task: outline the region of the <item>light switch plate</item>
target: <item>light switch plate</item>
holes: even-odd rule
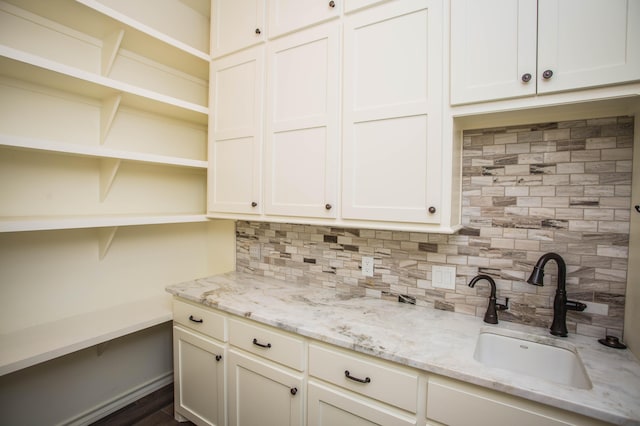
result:
[[[440,266],[434,265],[432,268],[432,283],[433,287],[440,288],[455,290],[456,269],[456,266]]]
[[[373,277],[374,273],[374,258],[372,257],[363,256],[362,259],[362,275],[364,276]]]

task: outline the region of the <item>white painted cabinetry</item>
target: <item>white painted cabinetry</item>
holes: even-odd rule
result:
[[[440,2],[407,0],[383,4],[371,9],[349,15],[345,19],[344,90],[342,215],[346,219],[362,219],[394,222],[439,223],[441,218],[443,174],[441,120],[441,86],[437,77],[442,72],[441,53],[441,23]]]
[[[211,27],[211,56],[216,58],[265,41],[266,37],[265,20],[265,0],[248,0],[244,1],[232,0],[212,0]]]
[[[210,117],[209,136],[208,211],[231,213],[256,214],[262,212],[262,161],[263,117],[264,65],[264,46],[257,46],[211,62],[210,105],[213,112]]]
[[[556,92],[628,82],[640,79],[640,3],[636,0],[520,0],[516,1],[496,0],[451,0],[451,104],[459,104]]]
[[[330,218],[336,218],[338,190],[339,102],[340,73],[339,62],[339,28],[337,23],[328,23],[272,41],[267,48],[268,79],[267,92],[265,158],[265,213],[272,215]]]
[[[269,38],[274,37],[319,23],[339,17],[342,9],[343,0],[269,0],[269,7],[268,11],[269,19]]]

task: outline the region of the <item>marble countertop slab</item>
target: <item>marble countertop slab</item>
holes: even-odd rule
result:
[[[485,324],[481,318],[468,315],[369,298],[341,295],[332,290],[292,284],[279,280],[234,272],[168,286],[167,291],[173,295],[307,337],[433,373],[485,387],[620,425],[640,425],[640,363],[630,351],[608,348],[598,343],[597,339],[573,334],[566,338],[555,338],[545,329],[504,322],[494,325]],[[480,331],[488,329],[506,333],[517,333],[531,340],[550,340],[560,346],[569,344],[576,348],[593,385],[591,389],[580,389],[483,365],[472,357]]]

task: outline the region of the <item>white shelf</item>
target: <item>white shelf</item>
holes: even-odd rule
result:
[[[80,156],[117,159],[131,161],[163,165],[202,169],[207,169],[207,161],[197,160],[175,157],[110,149],[98,146],[89,146],[46,140],[40,139],[24,138],[0,134],[0,146],[14,148],[44,151]]]
[[[155,92],[75,68],[12,48],[0,45],[0,74],[12,78],[50,87],[67,92],[101,100],[120,95],[122,96],[122,104],[134,108],[156,113],[161,115],[193,122],[200,124],[207,124],[208,108]]]
[[[68,216],[60,217],[32,217],[10,218],[0,219],[0,232],[16,232],[71,229],[102,228],[113,227],[143,225],[172,224],[206,222],[210,220],[203,214],[199,215],[175,215],[125,216],[84,216],[72,217]]]
[[[208,52],[204,52],[148,26],[95,0],[8,0],[7,2],[37,15],[43,16],[64,26],[75,30],[97,39],[101,39],[107,34],[112,34],[120,30],[125,30],[125,36],[122,41],[122,48],[141,54],[153,60],[167,65],[203,79],[208,79],[208,65],[210,58]]]
[[[0,335],[0,376],[46,361],[132,333],[152,326],[172,320],[171,297],[165,295],[71,317],[50,323],[36,326],[10,333]]]

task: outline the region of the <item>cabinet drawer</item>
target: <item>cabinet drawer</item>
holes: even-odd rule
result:
[[[309,348],[309,375],[313,376],[331,383],[411,412],[416,414],[418,389],[418,374],[358,356],[313,344]]]
[[[225,325],[226,320],[224,316],[204,307],[199,306],[189,303],[174,299],[173,304],[173,318],[175,322],[206,335],[222,341],[227,341]]]
[[[263,326],[250,324],[245,322],[230,319],[229,323],[230,343],[233,345],[246,351],[295,369],[299,371],[304,371],[304,343],[302,339],[295,338]]]

